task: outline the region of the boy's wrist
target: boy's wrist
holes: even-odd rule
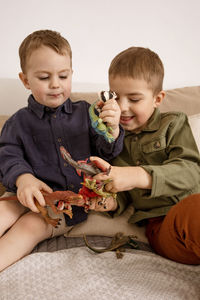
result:
[[[25,179],[29,177],[32,177],[30,178],[35,177],[30,173],[25,173],[21,174],[17,177],[16,182],[16,186],[18,189],[18,185],[19,186],[22,181],[23,183]]]
[[[116,140],[118,138],[120,131],[119,126],[113,128],[112,126],[112,135]]]
[[[151,189],[152,187],[152,177],[146,170],[141,167],[134,167],[137,168],[137,174],[136,179],[137,177],[137,182],[135,187],[143,189]]]

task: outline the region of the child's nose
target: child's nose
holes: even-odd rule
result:
[[[121,97],[118,101],[118,104],[120,108],[121,111],[127,111],[128,109],[128,102],[126,98],[124,96],[122,99]]]
[[[52,77],[50,81],[50,88],[58,88],[59,86],[59,81],[57,77]]]

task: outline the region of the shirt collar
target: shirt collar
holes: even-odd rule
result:
[[[34,99],[33,95],[30,95],[28,99],[28,107],[37,115],[39,119],[43,119],[42,118],[46,112],[47,111],[47,107],[39,103]],[[61,111],[61,110],[65,112],[66,113],[72,113],[72,101],[68,98],[62,105],[57,108],[56,112]],[[53,109],[49,108],[48,111],[50,111]]]
[[[146,125],[143,129],[142,131],[155,131],[159,129],[161,120],[161,116],[160,112],[158,108],[156,108],[148,121]]]

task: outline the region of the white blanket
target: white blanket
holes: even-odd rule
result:
[[[191,299],[195,300],[200,299],[200,266],[189,266],[176,263],[149,252],[134,250],[125,253],[123,259],[117,259],[114,252],[109,252],[100,254],[96,254],[84,247],[58,251],[51,253],[35,253],[28,256],[8,268],[0,273],[0,300],[12,300],[47,299],[51,300],[56,299],[89,300],[109,300],[150,299],[154,300],[187,299]]]

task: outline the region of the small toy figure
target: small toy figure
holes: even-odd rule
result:
[[[99,93],[99,96],[100,100],[98,100],[90,106],[89,111],[89,113],[91,121],[92,126],[98,134],[103,135],[107,141],[111,143],[112,142],[115,140],[112,135],[112,128],[106,125],[99,116],[99,114],[106,101],[113,98],[114,98],[115,100],[116,96],[115,92],[109,91],[103,91]]]
[[[121,232],[117,232],[111,241],[110,245],[106,248],[102,249],[94,248],[90,245],[89,244],[87,240],[85,235],[83,235],[84,240],[85,244],[88,248],[96,253],[102,253],[110,251],[115,251],[116,255],[116,256],[118,259],[123,257],[123,253],[121,252],[125,252],[125,248],[129,247],[130,248],[134,249],[138,249],[138,243],[134,240],[137,239],[137,236],[131,235],[126,236]]]

